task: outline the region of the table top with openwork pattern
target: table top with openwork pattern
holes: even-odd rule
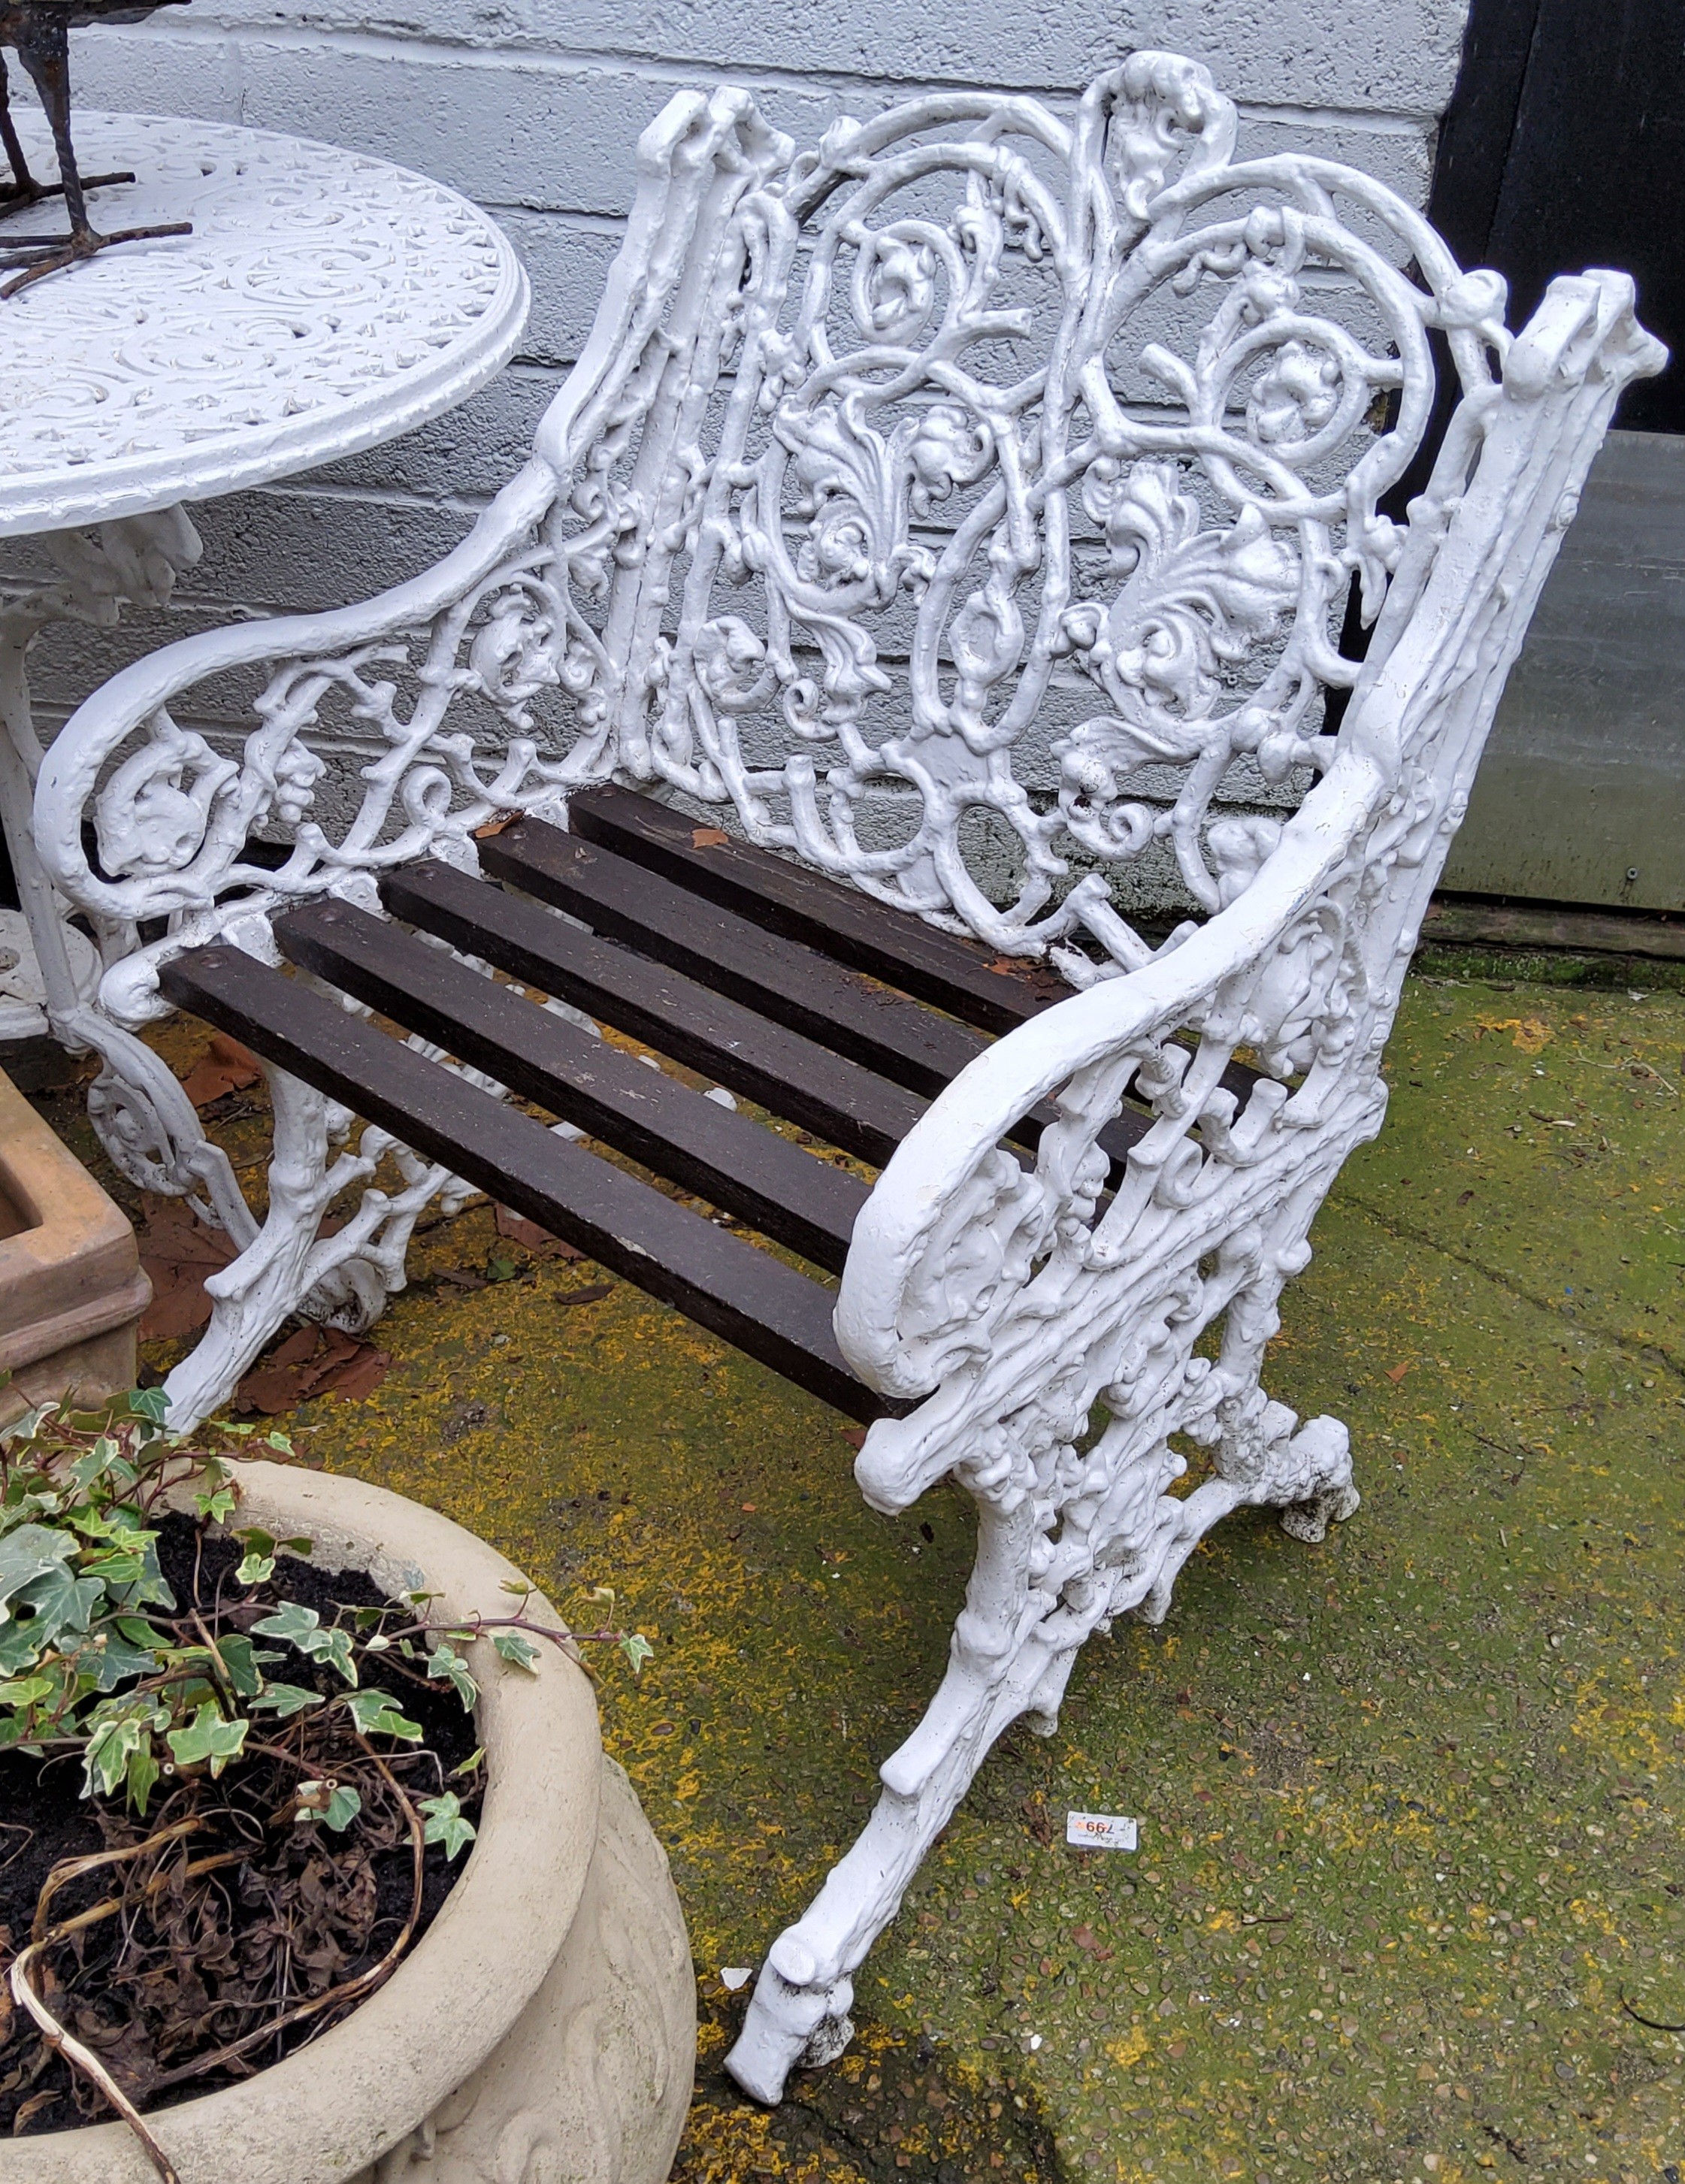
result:
[[[377,159],[273,132],[166,117],[79,113],[75,128],[84,173],[133,169],[137,180],[94,192],[89,209],[101,231],[190,219],[191,236],[129,243],[36,284],[0,305],[0,538],[78,526],[243,488],[360,451],[445,412],[488,379],[509,357],[527,316],[527,281],[511,245],[490,220],[453,190]],[[0,217],[0,244],[63,226],[62,199]],[[36,173],[55,171],[43,116],[16,114]]]

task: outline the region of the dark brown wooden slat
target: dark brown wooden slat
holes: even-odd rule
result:
[[[575,794],[568,801],[569,831],[651,871],[762,928],[792,939],[991,1033],[1004,1034],[1074,990],[1056,975],[1031,965],[997,971],[980,945],[943,933],[847,885],[698,822],[656,800],[610,784]],[[700,831],[724,836],[698,847],[692,837]]]
[[[481,844],[482,859],[499,877],[683,971],[762,1014],[762,1038],[778,1024],[823,1027],[815,1040],[844,1055],[862,1051],[869,1067],[905,1086],[923,1079],[938,1092],[989,1043],[915,1001],[873,985],[796,944],[756,933],[746,922],[698,900],[672,883],[539,822],[528,821]],[[1127,1109],[1102,1132],[1098,1141],[1117,1168],[1152,1123],[1145,1112]],[[1043,1105],[1008,1133],[1015,1143],[1034,1148],[1053,1112]],[[464,940],[465,952],[487,954],[486,949]],[[837,1019],[821,1013],[834,1004]]]
[[[851,1416],[866,1422],[898,1407],[864,1387],[841,1357],[832,1329],[833,1294],[767,1253],[711,1223],[371,1026],[307,985],[225,945],[188,952],[163,967],[159,983],[170,1002],[200,1016],[573,1245],[586,1254]]]
[[[764,928],[806,945],[985,1030],[1002,1035],[1077,990],[1049,968],[1029,964],[998,971],[980,945],[926,926],[912,914],[882,904],[842,883],[728,835],[723,843],[694,844],[698,822],[650,797],[606,783],[569,798],[569,828],[587,840],[649,869]],[[1260,1072],[1233,1061],[1220,1081],[1244,1102]]]
[[[852,1228],[869,1192],[861,1180],[663,1075],[438,949],[427,946],[391,922],[345,904],[326,900],[275,920],[275,935],[287,956],[514,1090],[831,1271],[842,1273]]]
[[[924,1110],[924,1103],[898,1087],[696,983],[568,923],[534,902],[492,888],[430,860],[382,876],[382,899],[390,913],[625,1032],[859,1157],[881,1167]]]
[[[841,1147],[881,1167],[923,1112],[926,1104],[872,1072],[698,983],[575,926],[520,895],[491,889],[441,863],[425,861],[382,876],[382,900],[392,914],[636,1037]],[[1102,1132],[1099,1141],[1116,1167],[1151,1126],[1150,1116],[1127,1110]],[[1043,1106],[1008,1134],[1016,1144],[1033,1149],[1053,1112]]]
[[[491,874],[578,918],[595,929],[928,1098],[935,1096],[984,1047],[979,1034],[800,944],[766,931],[644,868],[541,822],[524,820],[479,844],[482,864]]]

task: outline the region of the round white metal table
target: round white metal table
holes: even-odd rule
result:
[[[491,221],[457,193],[392,164],[319,143],[215,123],[81,112],[75,124],[82,170],[133,170],[135,181],[100,190],[91,202],[102,229],[192,220],[191,235],[123,245],[0,302],[0,538],[41,540],[59,573],[58,581],[0,593],[0,813],[24,908],[0,913],[0,1041],[45,1032],[52,1006],[86,994],[98,969],[95,950],[68,921],[33,852],[30,810],[42,751],[31,715],[25,657],[36,636],[53,620],[111,624],[126,603],[160,604],[201,549],[183,505],[307,470],[393,438],[449,410],[489,379],[510,357],[527,317],[528,285],[511,245]],[[15,113],[35,172],[56,171],[42,117]],[[52,226],[52,205],[0,218],[0,247]]]

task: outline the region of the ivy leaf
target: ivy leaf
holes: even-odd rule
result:
[[[476,1748],[463,1763],[450,1770],[449,1779],[457,1779],[471,1775],[481,1767],[484,1758],[484,1747]]]
[[[246,1719],[226,1720],[213,1703],[201,1703],[191,1724],[168,1733],[167,1741],[178,1764],[186,1768],[208,1763],[212,1779],[219,1776],[230,1759],[238,1757],[243,1748],[249,1725]]]
[[[326,1780],[308,1780],[298,1785],[295,1824],[312,1823],[320,1818],[338,1832],[348,1827],[361,1810],[361,1797],[356,1789]]]
[[[95,1688],[103,1693],[113,1693],[120,1684],[131,1677],[147,1674],[159,1667],[158,1656],[148,1648],[135,1646],[114,1629],[107,1628],[99,1634],[104,1640],[103,1645],[83,1648],[77,1663],[93,1676]]]
[[[3,1619],[7,1604],[27,1585],[59,1568],[76,1552],[76,1541],[70,1534],[27,1522],[10,1532],[0,1543],[0,1619]]]
[[[341,1630],[322,1628],[317,1612],[288,1602],[280,1610],[252,1625],[253,1634],[282,1639],[314,1659],[324,1661],[335,1669],[347,1684],[355,1686],[359,1680],[349,1633]]]
[[[325,1703],[320,1695],[312,1690],[283,1682],[271,1682],[250,1702],[250,1711],[273,1710],[282,1719],[288,1719],[309,1707]]]
[[[167,1718],[153,1703],[142,1702],[95,1718],[84,1752],[84,1796],[94,1795],[96,1783],[101,1793],[109,1797],[126,1777],[138,1754],[151,1756],[151,1732]],[[151,1779],[155,1781],[158,1769],[154,1762]]]
[[[237,1696],[249,1698],[259,1693],[263,1681],[258,1665],[257,1652],[249,1636],[235,1634],[219,1638],[218,1650],[230,1683]]]
[[[429,1678],[437,1681],[449,1681],[459,1697],[466,1712],[471,1710],[479,1695],[477,1684],[460,1656],[449,1644],[440,1641],[426,1661],[425,1670]]]
[[[36,1675],[23,1679],[0,1682],[0,1706],[21,1709],[29,1708],[56,1689],[52,1677]]]
[[[644,1663],[654,1656],[655,1647],[642,1633],[633,1633],[622,1636],[617,1642],[617,1649],[627,1659],[635,1677],[639,1674]]]
[[[304,1649],[305,1641],[320,1630],[320,1617],[316,1611],[289,1601],[275,1612],[251,1626],[254,1634],[276,1638]]]
[[[356,1727],[364,1736],[383,1735],[410,1742],[419,1742],[423,1734],[421,1726],[399,1712],[389,1694],[377,1689],[365,1689],[354,1691],[345,1703]]]
[[[194,1504],[200,1516],[209,1521],[221,1523],[232,1513],[237,1505],[238,1496],[235,1489],[229,1485],[222,1485],[209,1490],[194,1494]]]
[[[171,1611],[176,1607],[176,1596],[163,1575],[158,1556],[155,1533],[126,1531],[116,1544],[136,1546],[141,1557],[142,1567],[133,1580],[123,1584],[108,1577],[107,1582],[113,1586],[114,1605],[126,1609],[155,1604]]]
[[[25,1585],[14,1596],[14,1605],[27,1605],[34,1610],[30,1634],[38,1646],[53,1643],[64,1632],[81,1633],[89,1629],[92,1617],[105,1602],[105,1589],[99,1579],[77,1577],[64,1563],[56,1563]]]
[[[494,1647],[501,1658],[529,1671],[533,1669],[538,1657],[537,1648],[517,1631],[499,1630],[492,1634]]]
[[[362,1801],[360,1794],[354,1788],[338,1785],[332,1791],[323,1816],[327,1825],[337,1831],[344,1831],[361,1811]]]
[[[318,1642],[304,1649],[314,1658],[322,1660],[337,1670],[347,1684],[355,1686],[359,1680],[358,1670],[352,1653],[352,1641],[350,1634],[339,1629],[321,1632]]]
[[[130,1392],[126,1399],[130,1413],[157,1425],[162,1425],[167,1414],[169,1399],[162,1386],[144,1389],[137,1389]]]
[[[130,1757],[126,1779],[127,1797],[137,1814],[143,1819],[151,1792],[159,1776],[160,1769],[148,1737],[144,1746],[137,1747]]]
[[[276,1565],[276,1540],[261,1528],[243,1529],[236,1535],[246,1552],[235,1573],[236,1582],[248,1586],[264,1583],[273,1574]]]
[[[97,1578],[105,1585],[122,1587],[133,1584],[144,1576],[146,1565],[143,1553],[109,1548],[94,1555],[81,1566],[86,1575]]]
[[[69,1474],[81,1491],[86,1493],[105,1475],[120,1453],[117,1443],[106,1435],[101,1435],[96,1440],[92,1448],[70,1464]]]
[[[461,1814],[460,1800],[455,1793],[448,1792],[420,1801],[417,1808],[425,1817],[424,1841],[443,1844],[448,1859],[453,1859],[477,1836],[476,1827]]]
[[[0,1624],[0,1676],[14,1676],[34,1667],[41,1649],[28,1622],[14,1622]]]

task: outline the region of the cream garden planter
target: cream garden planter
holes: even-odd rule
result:
[[[660,2184],[668,2173],[688,2108],[695,2042],[695,1992],[684,1925],[665,1858],[621,1769],[602,1753],[592,1689],[583,1672],[546,1647],[536,1674],[504,1667],[483,1640],[474,1648],[488,1783],[479,1836],[466,1869],[429,1930],[387,1984],[336,2029],[247,2083],[158,2113],[156,2134],[186,2184]],[[384,1590],[432,1590],[444,1618],[507,1613],[511,1565],[488,1546],[438,1514],[381,1489],[264,1463],[242,1468],[243,1518],[284,1536],[307,1533],[322,1567],[365,1569]],[[0,2184],[156,2184],[154,2170],[126,2128],[116,2123],[0,2144]]]

